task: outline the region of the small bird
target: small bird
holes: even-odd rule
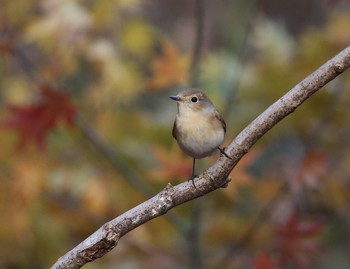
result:
[[[193,162],[191,179],[194,187],[196,188],[194,183],[195,173],[195,160],[209,156],[216,150],[219,149],[222,154],[231,159],[219,146],[223,142],[226,130],[226,124],[222,117],[218,111],[207,96],[202,90],[190,88],[185,90],[174,96],[169,97],[178,103],[178,112],[173,127],[172,134],[182,151],[193,158]]]

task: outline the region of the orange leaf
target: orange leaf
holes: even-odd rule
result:
[[[158,160],[160,167],[151,172],[152,177],[158,180],[166,180],[173,177],[180,178],[189,178],[191,174],[192,170],[192,163],[191,158],[186,158],[183,154],[177,147],[173,147],[171,151],[164,149],[157,145],[153,145],[152,148],[156,158]]]
[[[253,266],[257,269],[279,269],[280,267],[278,265],[277,261],[271,257],[271,256],[264,252],[262,252],[255,257],[253,261]]]
[[[151,67],[153,75],[152,79],[149,81],[148,88],[151,90],[156,90],[176,84],[183,84],[187,83],[188,79],[188,72],[189,66],[187,58],[179,56],[180,54],[174,45],[169,40],[165,40],[163,44],[163,54],[157,58],[151,63]]]

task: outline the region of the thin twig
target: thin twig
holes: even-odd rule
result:
[[[136,189],[142,193],[148,198],[154,195],[155,191],[150,185],[146,183],[145,179],[141,177],[129,163],[123,158],[121,153],[117,149],[106,142],[82,117],[77,114],[75,118],[75,125],[88,140],[107,158],[116,170],[120,172],[131,185]],[[188,225],[183,218],[173,212],[167,217],[174,226],[179,229],[183,236],[185,236]]]
[[[257,213],[253,219],[247,226],[248,227],[240,237],[234,242],[230,245],[224,254],[221,258],[213,268],[231,268],[229,261],[233,261],[233,257],[237,252],[237,250],[241,249],[248,244],[251,239],[258,233],[259,227],[261,227],[262,222],[264,221],[278,204],[277,202],[282,196],[284,194],[288,191],[287,183],[283,182],[274,196],[262,207],[260,209]]]
[[[203,260],[200,241],[200,236],[201,218],[203,206],[203,201],[199,200],[195,200],[192,206],[191,218],[190,222],[190,226],[188,230],[188,234],[187,241],[189,248],[189,254],[191,266],[191,268],[198,269],[203,268]]]
[[[223,156],[218,159],[215,164],[201,174],[200,174],[196,183],[197,188],[195,190],[191,183],[187,181],[175,186],[167,185],[166,188],[155,196],[105,224],[98,230],[73,249],[59,259],[52,267],[53,269],[60,268],[80,268],[85,264],[103,256],[116,246],[120,238],[137,227],[155,218],[165,214],[171,209],[186,202],[197,198],[213,191],[219,188],[229,182],[228,176],[232,170],[239,161],[257,141],[275,125],[292,112],[313,94],[330,81],[349,68],[350,64],[350,45],[306,78],[273,104],[262,113],[239,134],[225,150],[234,159],[231,160]]]
[[[245,8],[249,10],[249,15],[245,16],[245,21],[243,22],[239,21],[244,25],[245,29],[243,31],[241,30],[237,31],[241,33],[241,41],[239,45],[234,54],[238,56],[237,57],[241,66],[234,78],[234,80],[232,83],[231,89],[226,96],[226,100],[224,108],[222,110],[222,114],[227,121],[230,117],[230,111],[232,111],[232,107],[237,100],[238,91],[242,82],[245,67],[247,62],[247,58],[249,50],[248,45],[248,39],[252,30],[254,23],[254,19],[259,8],[260,0],[255,0],[253,1],[244,1],[244,4],[249,7]],[[239,5],[238,10],[241,10]]]
[[[148,198],[153,196],[155,194],[155,190],[150,185],[146,183],[145,179],[140,176],[125,160],[120,152],[107,143],[79,114],[76,114],[75,119],[75,125],[90,142],[96,147],[129,182],[136,189],[142,193]],[[35,84],[39,85],[45,82],[40,77],[37,67],[33,62],[33,61],[21,47],[17,46],[13,48],[12,57],[17,61],[21,69]],[[166,217],[180,232],[184,236],[186,236],[188,224],[181,216],[173,212],[173,213]]]
[[[116,169],[116,170],[121,172],[122,174],[132,186],[148,197],[152,197],[154,194],[154,189],[149,185],[145,181],[126,161],[122,156],[117,149],[113,147],[104,140],[78,113],[75,118],[75,125],[88,140],[109,160]]]
[[[190,76],[191,80],[190,83],[191,87],[198,87],[199,81],[199,69],[201,58],[201,53],[203,45],[204,40],[204,34],[205,4],[204,0],[195,0],[194,7],[195,29],[195,37],[193,45],[191,65],[190,68]],[[189,257],[191,268],[196,269],[200,269],[203,267],[203,263],[200,246],[201,214],[201,205],[202,201],[198,200],[193,204],[192,209],[190,221],[187,233],[188,237],[187,243],[189,248]]]
[[[191,65],[190,68],[191,79],[190,83],[191,87],[197,87],[198,85],[198,78],[201,52],[203,47],[204,37],[204,15],[205,17],[204,10],[205,12],[204,5],[204,0],[195,0],[195,38],[193,46],[192,55]]]
[[[118,150],[110,145],[78,114],[75,115],[75,125],[90,142],[97,148],[128,181],[136,189],[142,193],[148,198],[153,196],[155,194],[155,190],[150,185],[146,183],[145,179],[140,176],[126,161]],[[33,60],[23,48],[19,46],[13,46],[11,55],[16,61],[21,69],[36,85],[40,85],[44,83],[44,81],[41,77]],[[189,224],[178,214],[173,212],[166,217],[182,235],[186,236]]]

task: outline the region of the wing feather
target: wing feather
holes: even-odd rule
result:
[[[177,140],[177,135],[178,133],[176,124],[176,120],[175,119],[173,126],[172,132],[172,136]]]
[[[223,118],[220,113],[216,110],[215,111],[215,118],[217,118],[220,122],[221,123],[225,133],[226,133],[226,124]]]

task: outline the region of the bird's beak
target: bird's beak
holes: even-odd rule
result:
[[[178,96],[170,96],[170,98],[176,101],[181,101],[181,98]]]

